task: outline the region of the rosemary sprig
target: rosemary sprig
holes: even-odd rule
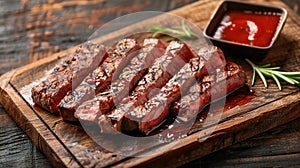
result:
[[[153,32],[153,33],[152,37],[156,37],[158,34],[163,33],[167,34],[171,36],[171,38],[167,40],[171,40],[175,38],[192,39],[198,38],[197,37],[197,35],[191,31],[189,27],[184,23],[184,20],[182,20],[182,22],[181,26],[177,26],[169,28],[160,26],[153,26],[147,31],[149,32]]]
[[[267,88],[268,86],[267,81],[265,77],[273,78],[273,79],[276,83],[280,91],[281,89],[282,91],[282,87],[280,81],[281,80],[282,80],[291,84],[294,85],[300,86],[300,72],[289,72],[279,71],[280,67],[271,67],[271,65],[269,64],[267,64],[259,66],[256,65],[248,59],[245,60],[251,65],[251,66],[253,70],[252,81],[252,85],[254,85],[256,76],[256,72],[262,80],[265,87]]]

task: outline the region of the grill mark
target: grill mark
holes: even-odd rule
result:
[[[68,56],[62,63],[55,67],[53,71],[49,75],[46,80],[43,81],[38,85],[32,88],[31,93],[32,91],[32,96],[34,103],[49,111],[50,112],[54,113],[58,112],[58,105],[61,100],[67,93],[69,91],[73,88],[79,85],[86,75],[96,68],[107,56],[104,46],[87,42],[82,45],[78,48],[77,48],[75,52]]]
[[[76,121],[78,120],[74,117],[74,113],[78,106],[87,100],[92,98],[96,94],[100,93],[109,87],[111,83],[113,75],[118,67],[124,67],[129,59],[129,58],[133,57],[135,52],[140,48],[135,39],[123,39],[116,44],[109,52],[108,56],[100,66],[87,76],[85,78],[81,84],[73,91],[69,91],[62,101],[60,103],[59,107],[60,113],[63,119],[67,121]]]
[[[212,69],[218,67],[224,67],[225,63],[225,59],[223,54],[220,49],[212,46],[209,46],[204,49],[199,50],[198,57],[194,58],[188,63],[170,80],[166,86],[170,87],[177,86],[173,88],[179,89],[181,83],[186,83],[184,87],[188,87],[193,80],[194,76],[201,77],[201,74],[207,73],[207,69]],[[130,111],[134,110],[136,106],[144,104],[147,100],[147,98],[144,98],[143,103],[139,103],[135,100],[128,101],[127,103],[123,104],[115,109],[107,115],[103,115],[99,117],[99,121],[98,124],[101,128],[103,132],[107,132],[111,129],[109,125],[113,125],[114,129],[121,131],[132,131],[131,127],[138,127],[138,122],[125,122],[131,120],[126,120],[122,123],[125,114]],[[167,91],[171,91],[167,88],[164,88],[162,91],[168,95]],[[203,53],[208,53],[209,50],[210,56],[202,57]],[[207,63],[213,60],[216,63],[210,64]],[[205,68],[201,68],[205,63]],[[125,128],[129,130],[125,130]],[[183,89],[183,87],[180,88]],[[127,117],[130,118],[130,116]],[[155,103],[157,102],[152,102]]]
[[[141,52],[135,57],[131,61],[129,65],[124,68],[122,73],[120,74],[118,79],[112,83],[111,87],[108,91],[101,94],[95,98],[85,103],[79,107],[74,116],[78,118],[82,121],[91,122],[95,120],[96,116],[107,112],[118,102],[123,98],[127,96],[126,94],[130,92],[137,82],[147,71],[149,66],[154,62],[155,58],[161,56],[163,52],[165,47],[164,43],[160,40],[156,39],[145,39],[143,47]],[[96,104],[92,102],[97,100],[97,104],[101,105],[93,112],[93,116],[89,116],[86,120],[86,117],[80,117],[85,114],[85,111],[91,111],[85,107],[85,104]]]

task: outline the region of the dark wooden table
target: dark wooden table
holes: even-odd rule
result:
[[[54,53],[68,48],[84,42],[92,33],[104,23],[124,14],[138,11],[149,10],[168,11],[192,2],[196,0],[171,0],[167,1],[155,0],[150,1],[136,0],[124,0],[120,2],[119,0],[90,0],[69,1],[55,0],[39,0],[35,1],[23,0],[0,0],[0,75],[10,70],[35,61],[48,56]],[[184,167],[231,167],[235,166],[242,167],[275,167],[300,166],[300,118],[289,123],[222,150],[211,154],[200,159],[183,166]],[[20,128],[11,119],[0,103],[0,167],[51,167],[50,163],[41,152],[37,149]],[[296,12],[300,13],[299,6],[300,0],[282,0],[287,4]]]

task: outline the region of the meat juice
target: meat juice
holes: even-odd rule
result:
[[[200,111],[199,112],[195,119],[186,122],[194,122],[192,127],[192,128],[186,126],[190,126],[192,124],[188,124],[182,121],[176,120],[176,116],[172,116],[167,119],[161,126],[159,129],[157,129],[150,133],[150,135],[159,134],[160,140],[164,142],[168,142],[180,139],[186,136],[194,133],[202,129],[204,125],[203,124],[206,120],[208,117],[212,117],[215,115],[219,115],[216,113],[226,113],[226,111],[231,109],[237,106],[241,106],[248,103],[249,102],[254,98],[256,97],[255,92],[251,89],[250,89],[248,85],[245,85],[227,96],[226,97],[225,105],[223,102],[224,100],[225,99],[213,102]],[[214,106],[211,109],[210,106]]]
[[[265,47],[269,46],[276,31],[281,17],[279,13],[265,12],[261,12],[239,11],[230,11],[225,14],[214,35],[214,38],[219,39],[225,40],[233,42],[245,44],[253,46]]]

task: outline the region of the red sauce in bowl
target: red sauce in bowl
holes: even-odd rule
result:
[[[266,47],[270,44],[278,26],[280,19],[280,14],[276,13],[258,12],[254,12],[232,11],[228,11],[224,16],[217,30],[214,35],[214,38],[230,41],[238,43],[246,44],[254,46]]]

